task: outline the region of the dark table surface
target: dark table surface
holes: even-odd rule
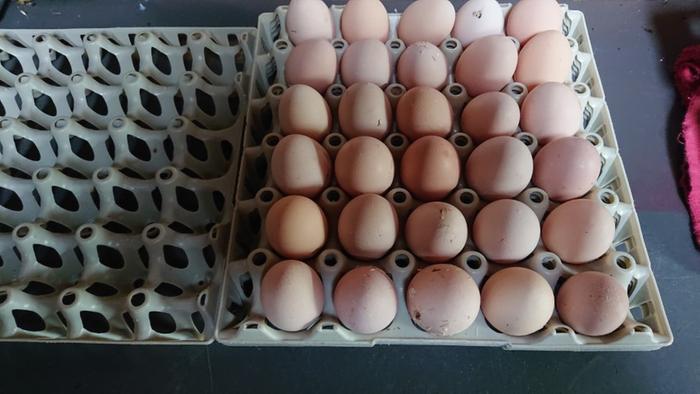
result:
[[[312,348],[232,348],[215,344],[208,346],[107,346],[64,344],[0,344],[0,393],[77,392],[91,393],[144,392],[220,393],[227,392],[359,392],[485,392],[697,392],[700,382],[700,315],[700,257],[691,240],[688,217],[675,181],[681,151],[677,140],[683,109],[673,90],[670,69],[682,46],[700,42],[700,1],[666,0],[573,0],[568,5],[585,13],[596,57],[656,277],[675,338],[674,345],[655,352],[637,353],[567,353],[517,352],[483,348],[383,346],[364,349]],[[136,26],[256,26],[257,14],[272,10],[286,0],[35,0],[34,5],[20,6],[10,0],[0,21],[0,28],[54,28]],[[387,9],[403,10],[410,1],[386,1]]]

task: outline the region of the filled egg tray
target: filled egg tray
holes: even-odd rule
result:
[[[256,30],[249,28],[118,28],[112,29],[38,30],[0,30],[0,323],[0,340],[141,343],[207,343],[212,342],[220,278],[223,274],[233,201],[233,187],[238,167]]]
[[[399,300],[397,317],[386,329],[371,335],[357,334],[344,327],[335,316],[332,299],[333,288],[342,274],[355,266],[370,264],[356,260],[344,253],[337,239],[336,229],[339,213],[350,198],[334,181],[316,200],[329,220],[329,238],[322,250],[306,262],[316,269],[322,279],[325,297],[323,314],[313,325],[300,332],[287,332],[277,329],[265,319],[260,302],[261,277],[271,265],[284,258],[275,254],[264,236],[265,215],[272,204],[283,196],[270,177],[270,159],[275,146],[281,138],[277,111],[280,97],[286,88],[283,75],[284,61],[291,47],[284,25],[286,6],[259,16],[253,81],[236,196],[232,233],[218,316],[216,340],[226,345],[315,346],[372,346],[376,344],[436,344],[503,347],[509,349],[540,350],[652,350],[671,344],[672,336],[650,265],[629,186],[617,145],[612,124],[593,57],[583,14],[565,6],[563,31],[568,37],[574,56],[570,82],[583,107],[583,124],[578,134],[592,143],[600,154],[602,166],[596,185],[584,198],[598,199],[614,217],[616,226],[614,241],[606,254],[596,261],[582,265],[563,264],[558,256],[544,249],[541,242],[531,256],[516,265],[529,268],[541,274],[556,292],[565,279],[578,272],[591,270],[609,273],[626,288],[630,299],[630,311],[624,324],[611,334],[600,337],[581,336],[560,321],[556,312],[543,329],[531,335],[519,337],[505,335],[492,328],[480,313],[473,325],[465,331],[449,337],[437,337],[423,331],[412,322],[405,304],[405,289],[414,272],[427,265],[409,251],[401,231],[394,247],[385,257],[371,264],[383,268],[393,281]],[[473,147],[470,137],[459,130],[459,115],[467,99],[465,90],[451,75],[443,92],[455,109],[454,129],[448,138],[458,153],[462,166]],[[466,248],[453,262],[467,271],[480,287],[492,273],[507,266],[490,263],[474,247],[470,233]],[[334,117],[332,132],[321,143],[333,158],[346,139],[338,129],[337,106],[345,90],[338,76],[325,95]],[[475,214],[485,203],[462,181],[446,200],[465,213],[470,229]],[[409,212],[419,204],[399,183],[397,174],[392,187],[384,195],[397,210],[401,229]],[[530,206],[540,219],[558,204],[550,201],[544,191],[531,185],[516,198]],[[395,123],[384,141],[397,163],[408,145],[407,137],[397,132]],[[387,45],[395,62],[405,46],[396,38],[396,26],[401,14],[390,14],[390,36]],[[441,46],[449,61],[454,62],[462,51],[458,40],[448,39]],[[527,93],[527,87],[512,82],[502,90],[521,104]],[[407,89],[393,82],[384,89],[394,109],[399,98]],[[531,134],[518,132],[515,136],[525,143],[533,154],[537,149],[537,140]],[[334,45],[340,56],[347,46],[337,30]],[[342,6],[330,6],[337,28]],[[503,12],[507,13],[511,5],[503,4]]]

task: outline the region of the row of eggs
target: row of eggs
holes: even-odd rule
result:
[[[407,87],[424,86],[440,89],[446,84],[451,68],[457,82],[463,85],[471,96],[501,89],[513,79],[531,88],[545,82],[565,82],[570,74],[572,54],[568,40],[561,32],[562,11],[555,0],[523,0],[512,9],[509,21],[531,8],[547,4],[557,16],[554,20],[539,26],[530,34],[512,29],[519,43],[504,35],[502,11],[496,1],[473,0],[467,3],[489,3],[486,7],[473,11],[481,16],[475,19],[480,23],[486,22],[491,13],[484,13],[485,8],[494,7],[501,18],[494,28],[481,30],[473,40],[462,38],[465,49],[453,67],[437,46],[449,36],[454,20],[454,10],[450,2],[443,0],[418,0],[406,9],[399,22],[398,35],[408,46],[402,53],[396,66],[397,80]],[[289,36],[294,45],[286,60],[284,74],[288,85],[305,84],[323,93],[332,84],[339,69],[335,48],[329,41],[332,37],[332,25],[328,8],[319,0],[295,0],[290,3],[286,21]],[[350,44],[340,59],[340,77],[346,87],[358,82],[368,82],[385,87],[392,77],[392,63],[388,47],[384,43],[387,34],[371,34],[366,30],[362,30],[368,38],[356,39],[355,34],[350,34]],[[378,0],[353,0],[344,9],[343,15],[357,14],[355,8],[374,4],[384,8]],[[370,17],[350,21],[341,16],[341,28],[345,33],[349,28],[373,23]],[[452,8],[452,19],[436,17],[434,26],[429,23],[434,13],[442,14],[445,7]],[[325,22],[328,26],[324,34],[319,30]],[[420,14],[417,8],[425,9],[425,14]],[[381,18],[387,19],[385,10]]]
[[[480,309],[491,326],[506,335],[521,336],[533,334],[544,327],[551,318],[556,307],[559,318],[578,333],[590,336],[600,336],[610,334],[623,324],[628,314],[629,301],[624,287],[611,276],[595,271],[588,271],[576,274],[565,281],[556,295],[545,279],[535,271],[519,267],[512,267],[499,270],[488,278],[480,291],[476,283],[466,271],[453,264],[433,264],[417,272],[408,284],[405,296],[407,309],[414,324],[429,334],[440,336],[451,336],[466,330],[475,322]],[[320,316],[324,308],[323,284],[319,276],[309,265],[297,260],[284,260],[271,267],[263,277],[261,285],[261,303],[265,316],[276,328],[287,331],[300,331],[312,325]],[[351,331],[362,334],[372,334],[387,328],[396,317],[398,305],[396,290],[390,277],[382,269],[371,266],[358,266],[344,274],[335,285],[332,300],[336,315],[342,324]]]

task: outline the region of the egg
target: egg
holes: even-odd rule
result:
[[[418,206],[408,217],[405,228],[406,240],[411,251],[422,260],[431,263],[446,262],[460,254],[467,241],[467,223],[463,214],[456,208],[448,203],[440,202],[430,202]]]
[[[361,266],[353,269],[342,276],[335,288],[333,300],[337,316],[344,326],[354,332],[362,334],[374,334],[389,326],[396,316],[398,303],[396,293],[391,280],[381,269],[369,266]]]
[[[549,30],[554,30],[561,31],[564,12],[556,0],[519,0],[511,9],[508,14],[506,25],[506,31],[509,36],[513,36],[523,45],[533,36],[538,33]]]
[[[465,168],[465,176],[467,184],[476,191],[479,196],[486,200],[491,200],[515,197],[527,187],[532,177],[533,169],[533,161],[531,153],[523,142],[516,138],[508,136],[499,136],[490,139],[477,146],[467,160]]]
[[[459,158],[453,146],[443,138],[435,136],[425,136],[415,141],[408,147],[401,160],[401,169],[400,174],[403,184],[415,198],[424,201],[431,201],[443,199],[458,185],[460,170]]]
[[[271,175],[276,186],[285,194],[295,194],[313,198],[329,185],[331,173],[331,160],[327,151],[316,141],[303,135],[291,135],[283,137],[274,150],[271,158]]]
[[[343,209],[340,215],[338,226],[339,241],[345,250],[351,255],[359,259],[366,260],[378,259],[385,255],[393,246],[398,236],[398,217],[394,208],[388,200],[376,194],[362,194],[352,199]]]
[[[261,302],[264,315],[276,328],[287,331],[299,331],[307,328],[317,320],[323,311],[324,300],[323,285],[317,273],[305,263],[295,260],[284,260],[273,265],[264,275],[261,284]]]
[[[371,83],[356,83],[349,87],[341,97],[338,109],[338,117],[340,129],[345,136],[351,139],[360,136],[366,136],[383,139],[389,131],[393,120],[392,107],[384,91],[376,85]]]
[[[543,328],[550,319],[553,313],[555,301],[553,292],[546,280],[537,272],[521,267],[510,267],[498,271],[489,278],[484,285],[481,292],[482,300],[481,309],[487,321],[495,328],[505,334],[515,336],[523,336],[532,334]]]
[[[400,132],[407,136],[411,140],[415,140],[421,137],[429,135],[445,137],[450,133],[452,124],[452,109],[448,100],[442,93],[435,89],[427,87],[414,87],[401,96],[398,102],[396,112],[397,122],[397,126]]]
[[[521,50],[518,57],[517,66],[513,77],[515,81],[523,83],[531,90],[536,86],[546,82],[556,82],[563,83],[570,79],[573,56],[567,38],[559,31],[550,30],[537,34],[528,41]]]
[[[461,115],[461,123],[462,131],[466,133],[478,144],[482,143],[488,139],[499,136],[510,136],[516,133],[520,120],[520,109],[517,102],[510,96],[501,92],[487,92],[476,97],[469,101],[465,107]]]
[[[341,15],[340,24],[340,28],[344,39],[349,43],[369,39],[375,39],[383,42],[387,41],[389,33],[389,19],[386,9],[380,0],[349,0],[346,4]]]
[[[373,83],[382,87],[389,83],[391,76],[391,63],[388,50],[384,43],[375,39],[367,39],[352,43],[345,51],[341,59],[340,70],[342,82],[347,86],[360,82],[366,82]]]
[[[589,192],[595,184],[601,169],[601,158],[594,146],[586,139],[575,137],[565,137],[553,141],[542,148],[537,154],[534,161],[534,170],[533,183],[547,192],[550,199],[556,201],[564,201],[580,197]]]
[[[286,61],[284,73],[286,81],[288,85],[304,84],[309,86],[321,93],[325,93],[326,90],[334,81],[337,70],[337,62],[335,49],[327,40],[310,40],[303,42],[292,48]]]
[[[499,3],[495,0],[470,0],[463,4],[457,12],[454,27],[452,31],[452,36],[458,39],[462,44],[465,47],[477,39],[491,35],[504,34],[504,18],[502,9]]]
[[[405,49],[398,60],[397,69],[397,75],[398,81],[408,89],[418,86],[423,86],[440,89],[446,84],[448,73],[448,66],[446,57],[438,47],[428,42],[416,42]]]
[[[271,206],[265,218],[265,232],[267,240],[272,248],[282,256],[292,259],[304,259],[313,256],[324,244],[327,238],[328,227],[325,215],[318,205],[307,197],[293,195],[281,198]]]
[[[407,307],[412,320],[418,327],[431,334],[438,336],[450,336],[461,332],[470,327],[478,315],[481,299],[477,285],[468,273],[455,265],[447,264],[435,264],[420,270],[411,280],[409,284],[406,297]]]
[[[526,96],[521,108],[521,128],[525,131],[532,134],[537,138],[540,145],[544,145],[557,138],[573,136],[583,127],[582,110],[578,99],[574,91],[569,86],[559,83],[546,83],[537,87]]]
[[[444,0],[418,0],[411,3],[402,14],[397,28],[398,36],[407,46],[419,41],[426,41],[436,45],[440,45],[442,41],[448,37],[454,25],[455,19],[455,12],[454,7],[450,1]]]
[[[286,135],[293,134],[302,134],[319,141],[329,134],[332,123],[331,111],[325,99],[317,91],[310,87],[305,85],[294,85],[285,90],[280,99],[278,109],[280,127],[282,134]]]
[[[468,46],[458,59],[455,70],[455,79],[466,88],[468,95],[472,97],[491,91],[499,91],[512,80],[518,61],[518,51],[511,39],[502,35],[492,35],[478,39]]]
[[[519,201],[504,199],[491,202],[478,212],[473,222],[473,239],[477,249],[486,256],[489,261],[501,264],[511,264],[523,260],[532,253],[537,246],[540,236],[540,226],[538,218],[531,208]]]
[[[327,5],[322,0],[291,0],[289,3],[285,21],[287,34],[294,45],[298,45],[303,42],[316,39],[331,40],[333,36],[333,23],[330,11]]]
[[[353,196],[365,193],[383,194],[391,185],[394,177],[394,160],[388,147],[381,141],[371,137],[361,136],[351,139],[342,146],[336,156],[335,167],[335,176],[340,187],[349,194]]]
[[[556,299],[557,310],[562,321],[578,333],[590,336],[600,336],[610,334],[622,325],[626,319],[629,311],[629,300],[625,288],[611,276],[600,272],[589,271],[576,274],[565,281],[559,290]]]
[[[572,264],[583,264],[599,258],[609,250],[614,239],[615,229],[615,222],[613,217],[599,202],[589,199],[578,199],[568,201],[562,204],[549,213],[544,222],[542,232],[542,239],[546,248],[559,256],[562,261]]]

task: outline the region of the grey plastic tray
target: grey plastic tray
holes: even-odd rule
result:
[[[422,264],[406,249],[404,240],[399,240],[394,251],[377,263],[392,276],[399,299],[399,312],[394,322],[386,329],[374,335],[358,335],[343,327],[335,316],[330,295],[339,275],[358,263],[344,255],[336,239],[331,237],[323,251],[309,263],[317,269],[323,280],[326,298],[323,316],[305,331],[291,333],[278,330],[267,323],[262,313],[259,297],[260,280],[267,267],[280,259],[268,246],[263,233],[265,215],[271,204],[282,196],[269,176],[269,162],[272,150],[281,137],[276,113],[279,99],[285,88],[283,73],[284,62],[291,48],[284,26],[286,7],[282,6],[273,13],[266,13],[259,16],[253,77],[236,198],[233,229],[217,324],[216,340],[226,345],[331,346],[370,346],[376,344],[440,344],[478,346],[498,346],[510,349],[541,350],[650,350],[671,344],[673,339],[653,275],[616,140],[599,75],[597,71],[583,14],[567,7],[562,30],[569,39],[574,56],[570,81],[582,104],[584,120],[579,134],[595,145],[601,156],[603,167],[595,188],[587,197],[598,200],[614,215],[616,223],[616,235],[608,253],[597,261],[581,266],[563,264],[557,256],[539,247],[531,257],[520,264],[541,273],[553,288],[563,279],[580,270],[595,270],[609,273],[628,289],[631,309],[627,320],[620,329],[605,337],[589,337],[577,334],[559,320],[556,314],[542,330],[526,337],[510,337],[490,329],[481,313],[473,325],[464,332],[447,338],[433,337],[414,326],[406,310],[403,290],[407,280]],[[455,263],[467,270],[478,283],[501,266],[487,262],[482,255],[473,250],[471,239]],[[332,186],[317,200],[327,214],[331,229],[348,197],[338,187]],[[464,212],[469,219],[481,204],[474,192],[461,186],[447,199]],[[542,217],[553,205],[541,189],[529,188],[518,197]],[[414,204],[408,192],[395,181],[395,187],[385,194],[403,219]],[[468,101],[463,88],[451,80],[443,92],[458,110]],[[405,46],[396,37],[395,29],[401,14],[390,14],[391,32],[387,46],[395,61]],[[463,160],[471,149],[471,142],[455,123],[454,133],[449,137]],[[404,136],[393,132],[384,140],[397,158],[408,145]],[[324,140],[324,145],[333,156],[345,140],[334,123],[333,133]],[[462,49],[457,41],[448,39],[441,46],[448,60],[455,61]],[[327,90],[326,98],[334,112],[345,88],[338,83]],[[520,101],[528,93],[524,86],[513,82],[503,90]],[[396,83],[385,89],[393,105],[405,89]],[[519,137],[535,152],[538,143],[531,135],[520,133]],[[334,45],[340,56],[347,45],[337,30]],[[331,6],[331,12],[338,22],[342,6]],[[502,4],[504,13],[509,12],[510,4]]]
[[[256,36],[253,28],[119,28],[60,30],[0,30],[0,252],[0,340],[147,343],[208,343],[213,340],[215,315],[229,234],[232,204],[253,56],[251,49]]]

